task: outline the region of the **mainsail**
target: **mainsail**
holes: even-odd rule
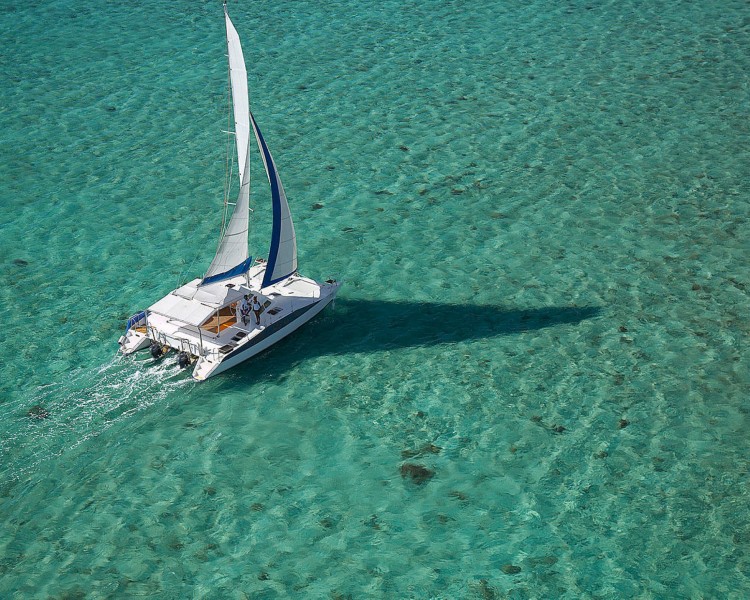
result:
[[[238,34],[229,17],[225,3],[225,15],[232,100],[235,124],[235,133],[240,181],[240,190],[232,216],[224,232],[216,254],[202,282],[206,284],[243,273],[249,268],[252,262],[248,250],[249,192],[249,101],[246,68]]]
[[[251,122],[271,188],[273,214],[272,237],[266,269],[261,287],[264,288],[286,278],[297,270],[297,256],[296,237],[292,219],[286,196],[271,153],[253,116],[250,114]]]

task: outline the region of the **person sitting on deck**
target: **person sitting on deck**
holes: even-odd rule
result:
[[[255,314],[256,318],[256,325],[260,325],[261,304],[259,302],[257,296],[253,296],[252,303],[252,309]]]
[[[249,302],[249,295],[245,295],[241,304],[240,308],[240,312],[243,325],[247,325],[247,319],[250,313],[251,309]]]

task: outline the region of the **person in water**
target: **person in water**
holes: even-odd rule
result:
[[[255,314],[256,320],[256,325],[260,325],[261,304],[260,303],[257,296],[253,296],[252,303],[252,309]]]
[[[245,295],[241,304],[240,308],[240,312],[243,325],[247,325],[247,319],[250,313],[251,309],[249,302],[249,295]]]

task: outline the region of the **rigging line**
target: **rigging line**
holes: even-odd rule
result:
[[[188,268],[181,270],[179,274],[176,288],[182,287],[183,283],[184,275],[191,272],[194,264],[198,256],[199,255],[195,254]]]

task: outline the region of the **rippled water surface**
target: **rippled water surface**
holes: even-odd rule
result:
[[[750,10],[746,2],[357,2],[231,3],[230,10],[244,43],[253,111],[277,160],[295,219],[303,275],[344,279],[336,305],[271,351],[203,384],[194,384],[170,358],[160,363],[114,356],[127,317],[206,269],[216,247],[223,193],[227,119],[225,45],[221,4],[186,2],[97,3],[64,0],[7,4],[0,13],[0,259],[3,324],[0,353],[0,598],[747,598],[750,594],[749,410],[750,218]],[[270,228],[265,177],[255,155],[253,254],[266,254]]]

